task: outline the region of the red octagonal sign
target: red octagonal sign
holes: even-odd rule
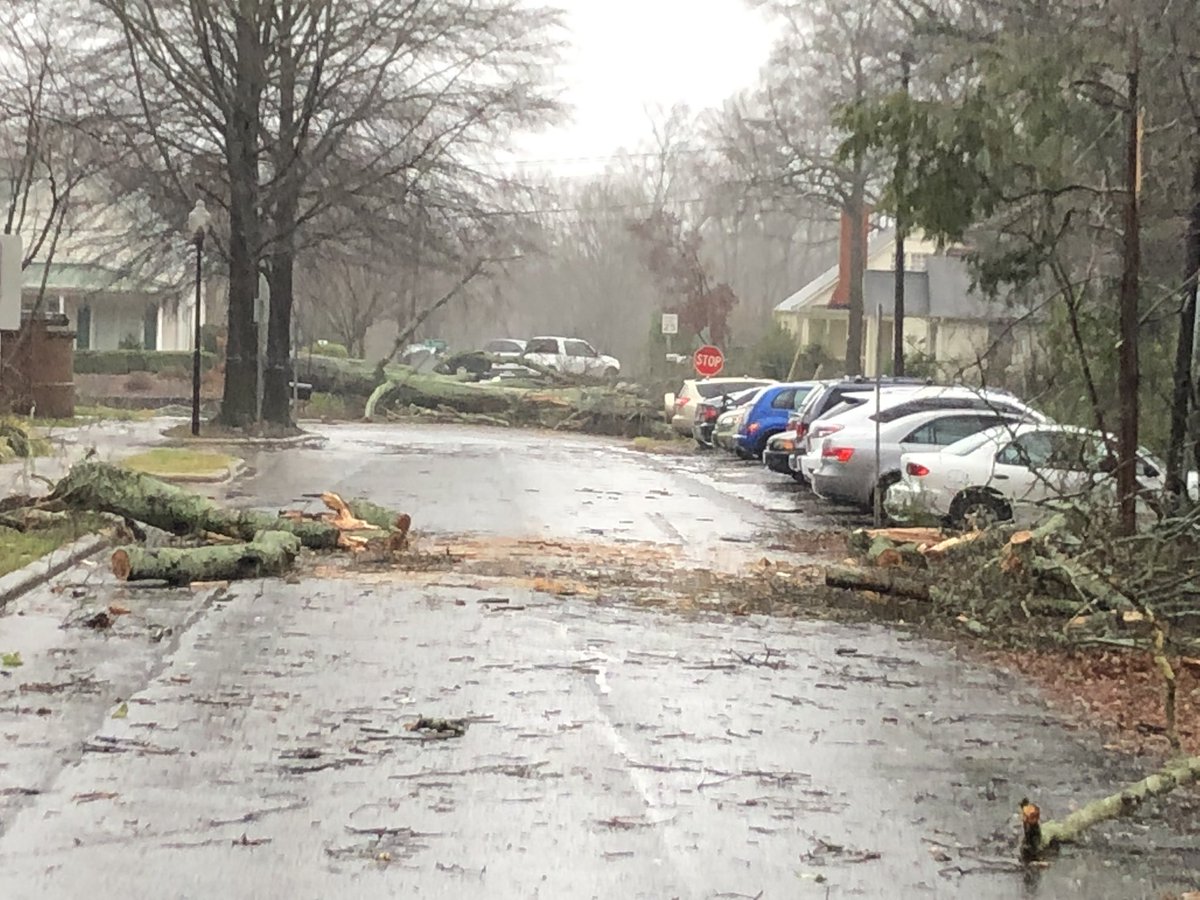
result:
[[[724,364],[724,358],[720,349],[714,346],[706,345],[696,350],[693,360],[695,370],[701,377],[709,377],[717,375],[722,371]]]

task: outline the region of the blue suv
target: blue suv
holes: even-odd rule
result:
[[[799,408],[807,394],[817,386],[815,380],[774,385],[762,390],[757,399],[744,416],[735,439],[738,456],[745,458],[761,458],[769,439],[785,430],[790,414]]]

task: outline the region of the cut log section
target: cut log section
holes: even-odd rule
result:
[[[118,549],[113,554],[111,563],[114,576],[123,581],[163,581],[174,586],[206,581],[223,581],[278,576],[290,568],[301,548],[301,541],[296,535],[281,531],[267,531],[259,534],[250,543],[214,545],[195,548],[162,548],[154,550],[131,546]]]
[[[304,546],[313,549],[332,549],[337,547],[339,530],[328,523],[302,519],[289,519],[251,510],[227,510],[205,497],[147,475],[97,461],[86,461],[76,464],[55,488],[52,498],[76,509],[111,513],[179,535],[215,533],[243,541],[251,541],[258,532],[272,530],[295,534]]]
[[[828,586],[856,590],[866,590],[923,600],[930,600],[930,586],[924,579],[910,575],[893,568],[874,568],[870,569],[840,566],[830,566],[826,568],[825,581]]]

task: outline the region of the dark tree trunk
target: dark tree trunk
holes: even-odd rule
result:
[[[1117,480],[1120,509],[1120,531],[1125,534],[1133,534],[1136,529],[1137,458],[1139,415],[1139,363],[1138,354],[1140,242],[1139,237],[1138,183],[1140,172],[1139,71],[1138,50],[1135,39],[1128,76],[1126,167],[1126,192],[1124,214],[1123,268],[1120,293],[1119,400],[1120,418],[1118,440],[1118,459]]]
[[[252,424],[255,417],[256,352],[257,346],[253,310],[258,283],[258,258],[261,236],[258,207],[259,181],[257,150],[262,89],[261,76],[261,50],[253,25],[242,12],[236,16],[236,58],[234,96],[226,123],[226,156],[230,179],[230,219],[228,331],[224,392],[219,420],[225,425],[240,428]]]
[[[905,257],[906,201],[908,158],[907,135],[899,148],[894,173],[894,179],[897,202],[895,229],[896,238],[894,270],[895,274],[893,328],[893,375],[901,377],[905,376],[905,353],[904,348],[905,326]],[[911,57],[907,50],[902,53],[902,90],[906,96],[909,92]]]
[[[1192,185],[1192,201],[1185,238],[1185,268],[1177,352],[1175,361],[1170,436],[1167,458],[1167,489],[1176,498],[1186,494],[1185,471],[1189,455],[1186,451],[1189,438],[1189,417],[1194,406],[1191,386],[1197,304],[1197,288],[1200,269],[1200,153],[1193,160]],[[1196,462],[1200,466],[1200,455]]]
[[[295,94],[296,90],[296,64],[291,44],[293,36],[293,9],[291,3],[284,3],[279,29],[279,131],[274,153],[274,174],[278,195],[272,211],[274,234],[270,266],[270,311],[264,384],[263,419],[269,424],[288,427],[292,424],[289,384],[291,377],[291,328],[296,235],[299,206],[299,175],[297,168],[302,164],[297,149]]]
[[[849,255],[848,318],[846,357],[845,364],[847,375],[862,375],[864,316],[863,275],[867,250],[863,224],[865,213],[865,192],[860,178],[853,187],[847,210],[851,222]]]

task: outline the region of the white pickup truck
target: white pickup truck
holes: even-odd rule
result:
[[[522,358],[541,366],[561,373],[599,377],[614,378],[620,373],[620,363],[616,358],[601,354],[585,341],[573,338],[541,336],[530,339],[526,344]]]

